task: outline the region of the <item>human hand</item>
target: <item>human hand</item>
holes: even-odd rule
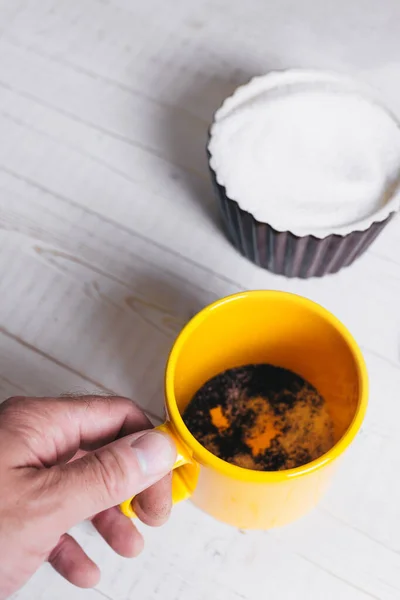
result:
[[[143,546],[143,538],[131,521],[121,513],[116,505],[135,494],[134,507],[137,516],[148,525],[161,525],[168,517],[171,506],[171,471],[176,455],[176,449],[170,438],[160,432],[146,431],[153,426],[142,411],[128,399],[116,397],[88,397],[77,398],[11,398],[0,406],[0,600],[4,599],[23,585],[43,562],[47,561],[70,582],[81,587],[92,587],[99,581],[100,570],[66,531],[82,520],[90,518],[100,534],[115,551],[125,557],[132,557],[139,554]]]

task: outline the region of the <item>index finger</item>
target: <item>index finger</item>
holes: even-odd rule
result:
[[[131,399],[120,397],[83,396],[79,397],[41,398],[20,397],[8,399],[0,408],[0,426],[2,426],[2,433],[0,445],[7,444],[9,457],[11,452],[18,466],[33,466],[37,467],[50,466],[69,459],[80,449],[93,450],[109,443],[120,437],[153,427],[150,421],[141,409]]]

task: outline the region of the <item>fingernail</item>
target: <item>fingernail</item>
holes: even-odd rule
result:
[[[171,470],[176,458],[176,448],[170,437],[160,432],[154,431],[150,431],[139,438],[132,443],[132,447],[135,453],[140,468],[143,474],[147,477],[153,477],[159,475],[163,476]]]

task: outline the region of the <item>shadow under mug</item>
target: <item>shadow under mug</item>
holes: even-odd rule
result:
[[[176,340],[167,363],[165,381],[166,424],[159,426],[174,438],[178,452],[173,478],[173,501],[177,502],[190,497],[195,504],[215,518],[240,528],[266,529],[284,525],[300,517],[316,505],[327,487],[339,459],[351,443],[360,428],[366,411],[368,391],[367,371],[362,354],[354,339],[341,322],[325,309],[309,300],[289,293],[274,291],[248,291],[224,298],[205,308],[188,323]],[[197,441],[186,427],[181,415],[197,390],[209,379],[227,369],[253,363],[268,363],[292,370],[316,387],[325,400],[333,423],[334,433],[334,445],[329,451],[315,460],[300,467],[281,471],[267,472],[246,469],[229,463],[212,454]],[[120,505],[122,512],[130,517],[135,517],[130,499]]]

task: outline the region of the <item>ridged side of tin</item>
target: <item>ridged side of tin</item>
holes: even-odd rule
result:
[[[238,204],[226,195],[225,188],[217,182],[214,171],[210,168],[211,175],[219,204],[223,220],[228,236],[235,247],[247,258],[258,265],[276,274],[301,278],[320,277],[324,275],[334,273],[351,264],[362,255],[391,219],[395,213],[390,214],[386,220],[373,223],[366,231],[356,231],[344,236],[333,234],[321,239],[311,235],[300,237],[290,232],[279,232],[267,224],[258,222],[251,214],[241,209]]]

